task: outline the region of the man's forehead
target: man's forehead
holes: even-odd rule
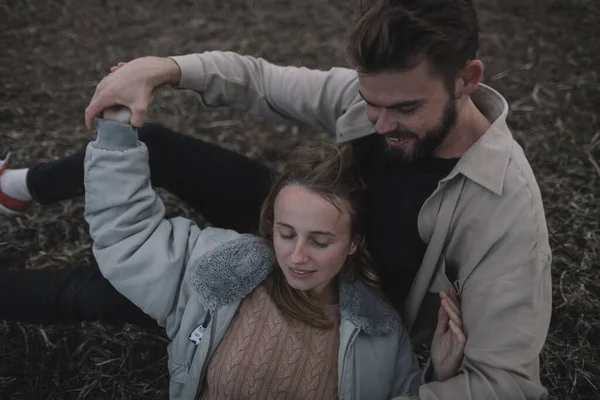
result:
[[[418,71],[416,66],[414,69],[405,71],[387,71],[374,74],[359,73],[359,93],[367,102],[382,106],[396,105],[397,103],[421,101],[434,96],[438,96],[446,91],[442,79],[425,71]]]
[[[368,104],[384,108],[389,108],[412,107],[417,106],[422,104],[426,101],[423,97],[409,99],[406,95],[402,96],[404,99],[398,98],[401,96],[393,96],[389,99],[383,99],[383,96],[379,96],[375,95],[371,97],[367,95],[366,97],[359,89],[359,94]]]

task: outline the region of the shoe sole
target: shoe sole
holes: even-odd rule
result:
[[[4,215],[14,217],[21,215],[22,215],[26,212],[24,211],[15,211],[8,208],[0,204],[0,215]]]

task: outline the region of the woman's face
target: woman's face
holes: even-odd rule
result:
[[[338,208],[325,198],[299,185],[288,185],[283,188],[276,197],[274,205],[274,216],[273,239],[277,261],[289,285],[297,290],[312,291],[326,303],[335,302],[337,293],[333,280],[343,267],[348,256],[356,251],[358,240],[352,237],[351,228],[351,219],[344,203],[337,204]]]

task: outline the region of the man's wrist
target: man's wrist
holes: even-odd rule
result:
[[[171,58],[166,58],[166,60],[169,64],[170,68],[169,69],[168,79],[166,83],[172,86],[178,86],[180,82],[181,78],[181,69],[179,65]]]
[[[154,58],[153,62],[155,66],[154,73],[150,79],[153,86],[156,87],[164,85],[178,86],[181,79],[181,71],[179,66],[173,59],[166,57],[152,57]]]

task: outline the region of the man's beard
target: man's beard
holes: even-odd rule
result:
[[[414,140],[414,144],[410,150],[397,147],[398,148],[387,145],[386,150],[386,161],[390,163],[412,163],[431,155],[443,142],[456,122],[457,116],[456,103],[450,98],[444,107],[442,118],[440,124],[427,131],[424,137],[420,139],[413,133],[409,131],[396,131],[390,135],[397,137],[401,140],[407,138]]]

